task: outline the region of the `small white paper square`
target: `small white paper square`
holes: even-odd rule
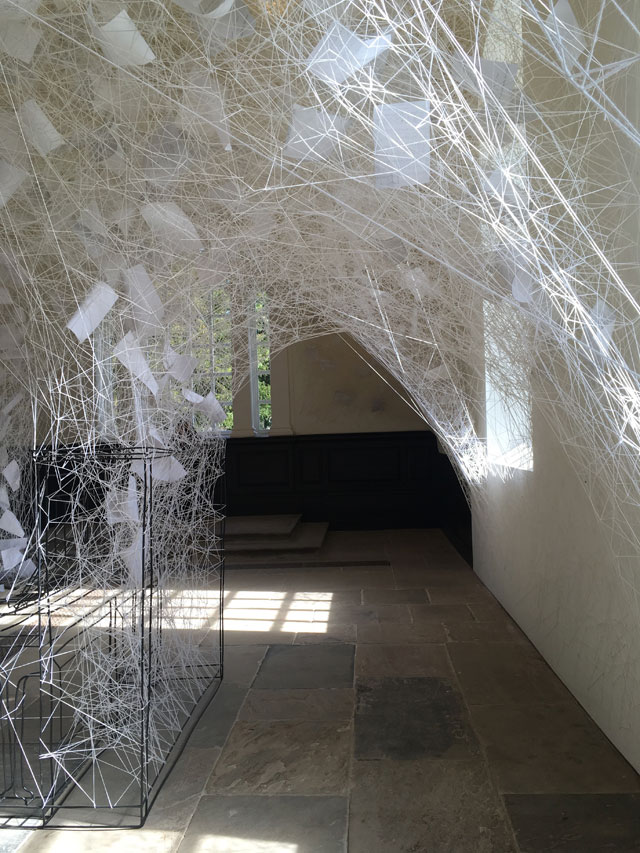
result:
[[[338,115],[322,110],[302,107],[297,104],[293,106],[291,126],[283,152],[285,156],[301,160],[308,159],[321,161],[327,158],[333,151],[345,133],[347,119]]]
[[[427,100],[377,105],[374,112],[374,138],[376,186],[386,188],[428,183],[430,172],[430,105]]]
[[[359,69],[365,67],[391,46],[393,37],[393,29],[372,38],[364,40],[336,21],[307,58],[307,69],[316,76],[329,83],[338,84],[342,83]]]
[[[105,282],[97,282],[67,324],[67,328],[71,330],[80,342],[85,341],[99,325],[118,299],[116,292]]]

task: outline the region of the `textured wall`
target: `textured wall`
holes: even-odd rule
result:
[[[625,574],[608,545],[607,529],[596,518],[582,485],[569,464],[566,455],[540,416],[535,414],[533,426],[534,471],[515,471],[512,479],[504,483],[495,477],[489,480],[484,500],[474,506],[474,569],[511,614],[576,697],[631,763],[640,770],[640,643],[638,599],[633,580],[640,577],[640,560],[627,561]]]
[[[425,422],[416,415],[394,390],[397,386],[382,368],[377,368],[394,386],[387,384],[339,335],[328,335],[292,345],[288,350],[291,428],[295,434],[374,432],[427,429]]]

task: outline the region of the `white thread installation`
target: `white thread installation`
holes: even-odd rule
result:
[[[74,444],[90,449],[100,440],[174,450],[176,456],[156,462],[161,508],[185,495],[197,502],[193,487],[200,451],[184,424],[199,418],[215,442],[223,410],[200,378],[211,368],[200,342],[213,317],[222,318],[237,351],[258,299],[267,305],[272,351],[331,330],[348,335],[393,374],[454,461],[465,489],[481,500],[486,479],[536,464],[531,451],[531,412],[535,405],[557,433],[619,555],[640,555],[636,510],[640,505],[640,358],[634,222],[637,218],[639,23],[618,0],[501,0],[480,4],[467,0],[398,0],[175,2],[41,4],[2,0],[0,11],[2,150],[0,154],[0,405],[23,393],[19,404],[1,415],[3,540],[28,542],[6,549],[4,590],[17,589],[29,572],[33,544],[18,505],[26,478],[24,447]],[[99,558],[81,558],[82,572],[68,583],[101,590],[118,565],[133,586],[139,578],[140,477],[134,469],[123,474],[98,508],[110,528]],[[165,542],[187,547],[184,530],[163,511]],[[193,566],[181,557],[166,590],[188,585]],[[89,675],[79,704],[95,711],[96,684]],[[89,644],[96,665],[109,666],[97,644]],[[195,645],[188,641],[177,657],[186,662]],[[113,738],[128,738],[125,722]]]

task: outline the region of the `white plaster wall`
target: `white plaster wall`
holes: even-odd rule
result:
[[[584,489],[562,449],[541,416],[533,412],[534,471],[514,471],[512,479],[505,482],[492,477],[487,484],[485,499],[474,504],[474,570],[522,628],[573,694],[623,754],[640,772],[640,612],[638,596],[640,573],[640,560],[627,561],[627,572],[622,574],[610,548],[607,530],[596,518]]]

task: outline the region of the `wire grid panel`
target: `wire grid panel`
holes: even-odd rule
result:
[[[167,479],[167,463],[178,461],[179,451],[103,446],[90,452],[81,447],[37,451],[33,457],[32,506],[36,534],[32,549],[35,571],[7,596],[0,615],[0,740],[2,762],[0,819],[4,825],[105,826],[139,826],[144,822],[152,801],[203,706],[214,693],[222,677],[222,598],[221,521],[212,501],[224,443],[208,440],[197,464],[189,463],[178,484]],[[197,493],[200,502],[197,514],[193,503]]]

